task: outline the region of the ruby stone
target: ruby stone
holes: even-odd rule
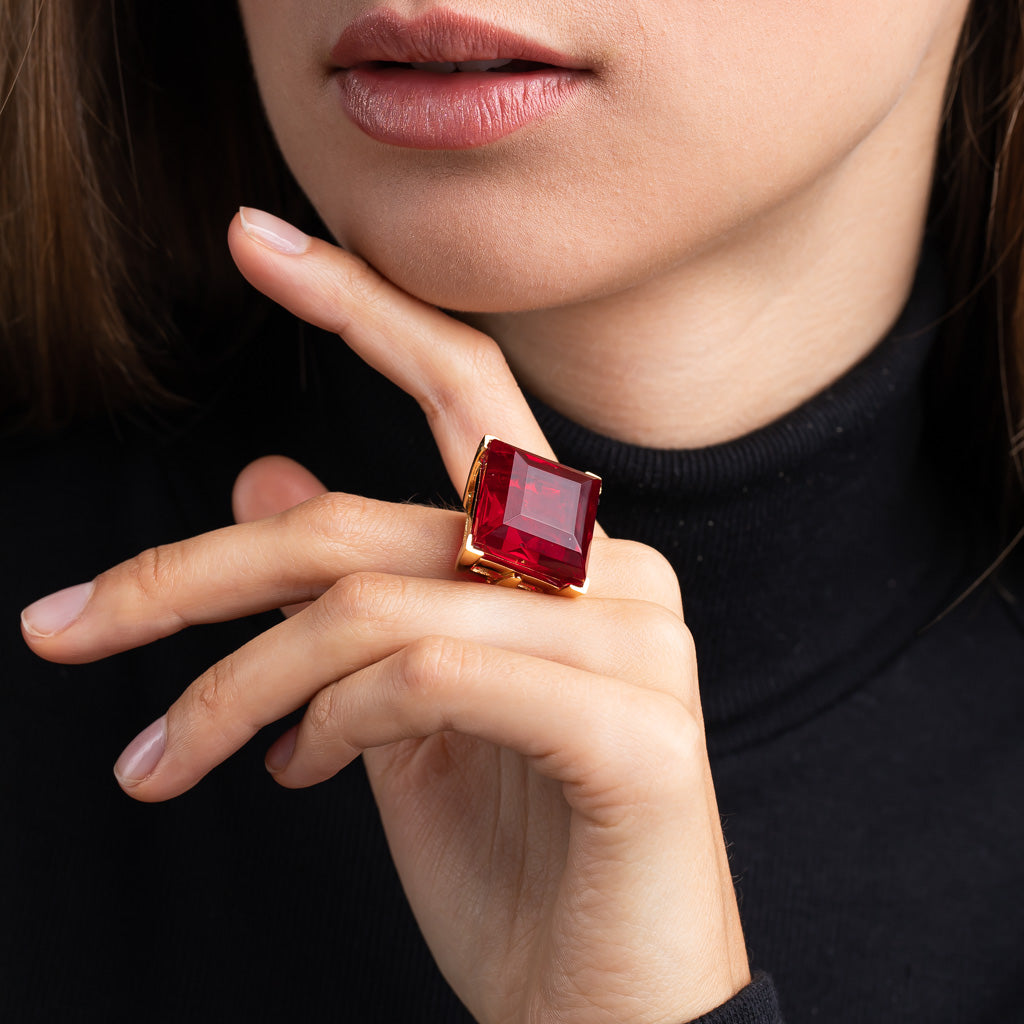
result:
[[[493,439],[482,454],[472,521],[472,544],[492,562],[556,588],[584,585],[587,574],[587,560],[595,523],[601,480]]]

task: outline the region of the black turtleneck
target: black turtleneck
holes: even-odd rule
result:
[[[984,1024],[1022,1019],[1024,903],[1024,640],[1016,565],[943,615],[990,554],[924,417],[923,371],[935,348],[942,290],[927,260],[900,322],[869,356],[828,389],[771,426],[726,444],[690,451],[643,450],[594,435],[539,405],[538,415],[561,460],[605,477],[600,519],[607,532],[652,544],[676,566],[697,653],[709,748],[755,981],[705,1020],[709,1024],[819,1021]],[[38,596],[85,579],[152,543],[167,542],[230,522],[230,482],[250,458],[277,451],[299,458],[332,487],[392,500],[457,501],[415,404],[360,364],[338,341],[292,325],[249,347],[228,368],[216,393],[174,430],[82,428],[55,439],[4,441],[0,542],[3,745],[0,1018],[7,1020],[306,1020],[467,1022],[468,1016],[436,971],[402,896],[360,765],[308,792],[281,791],[262,769],[263,752],[281,727],[268,730],[189,793],[165,805],[138,805],[119,792],[109,772],[116,754],[207,665],[274,620],[269,616],[194,630],[93,666],[61,667],[35,660],[19,641],[17,611]]]
[[[627,536],[658,548],[671,560],[681,581],[686,619],[697,643],[704,714],[715,751],[726,751],[780,734],[835,702],[890,660],[950,595],[954,579],[964,571],[962,546],[932,466],[922,451],[922,398],[918,386],[941,311],[936,267],[930,262],[921,270],[922,283],[889,337],[830,389],[773,424],[730,443],[693,450],[658,450],[629,446],[598,437],[546,409],[537,411],[559,457],[605,477],[600,520],[612,536]]]

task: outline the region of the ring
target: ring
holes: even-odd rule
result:
[[[480,442],[462,498],[466,516],[464,537],[456,568],[476,573],[495,584],[533,591],[571,596],[585,594],[588,587],[587,564],[602,484],[601,478],[534,455],[488,435]]]

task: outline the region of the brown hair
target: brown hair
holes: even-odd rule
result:
[[[222,238],[228,218],[241,200],[309,220],[262,117],[235,4],[193,0],[143,5],[135,0],[0,0],[0,393],[0,420],[51,428],[79,416],[146,406],[175,390],[175,367],[202,365],[188,357],[256,329],[251,311],[261,307],[230,264]],[[991,494],[1019,495],[1020,406],[1024,388],[1024,145],[1019,115],[1024,91],[1023,0],[989,4],[974,0],[952,70],[929,227],[945,251],[952,306],[936,362],[935,389],[965,415],[948,419],[950,451],[974,447],[963,466],[988,467],[976,482]],[[991,454],[979,461],[978,443]]]
[[[1022,416],[1024,397],[1024,129],[1021,118],[1024,95],[1024,0],[990,3],[972,0],[951,72],[933,191],[930,229],[943,248],[950,304],[933,367],[933,397],[946,413],[943,449],[951,463],[959,467],[959,479],[1000,513],[1000,532],[1007,537],[1022,519]]]
[[[0,424],[53,429],[81,417],[167,402],[199,362],[251,330],[261,305],[230,262],[224,242],[226,225],[240,201],[287,210],[287,173],[263,120],[235,4],[196,0],[141,4],[133,0],[0,0]]]

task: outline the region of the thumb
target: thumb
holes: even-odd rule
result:
[[[294,460],[281,456],[266,456],[251,463],[237,476],[232,495],[232,505],[236,521],[242,523],[274,515],[327,491],[326,487],[310,472]],[[285,616],[291,616],[307,606],[307,602],[285,606],[281,610]]]
[[[243,523],[277,514],[310,498],[326,492],[327,488],[310,472],[294,460],[281,456],[267,456],[250,463],[239,475],[233,488],[232,499],[233,512],[237,522]]]

